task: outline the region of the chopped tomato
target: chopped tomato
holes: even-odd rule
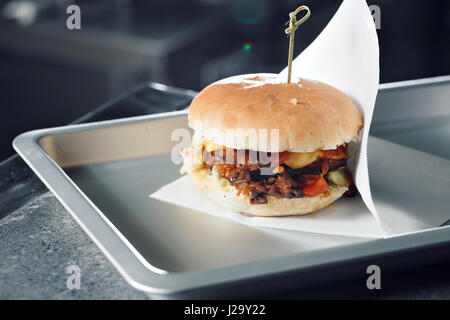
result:
[[[303,185],[302,190],[304,194],[305,197],[314,197],[319,195],[328,190],[328,185],[326,181],[322,175],[318,175],[306,174],[308,175],[304,175]]]

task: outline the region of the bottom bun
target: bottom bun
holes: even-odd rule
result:
[[[208,170],[203,168],[192,171],[188,173],[197,189],[219,205],[229,210],[246,214],[258,216],[274,217],[298,215],[303,215],[317,211],[329,205],[338,199],[346,192],[348,188],[338,186],[330,185],[328,190],[319,196],[304,198],[279,198],[271,196],[267,196],[267,204],[250,204],[250,196],[246,195],[237,195],[237,189],[224,179],[220,180]]]

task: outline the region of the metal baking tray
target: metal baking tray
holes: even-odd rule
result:
[[[253,297],[290,287],[301,288],[364,273],[368,265],[377,264],[388,270],[439,260],[450,247],[450,226],[445,226],[392,238],[375,240],[261,228],[253,228],[158,201],[148,197],[153,191],[177,178],[179,168],[170,162],[170,151],[177,142],[170,139],[173,129],[187,127],[186,110],[168,113],[25,132],[14,140],[14,148],[53,193],[131,285],[154,298],[194,298]],[[427,101],[431,115],[443,117],[450,114],[442,105],[450,90],[450,78],[443,78],[385,85],[380,89],[373,130],[386,139],[399,137],[390,131],[406,121],[413,122],[423,119],[421,101]],[[435,133],[434,139],[448,140],[448,122],[439,136]],[[411,144],[418,149],[426,149],[427,145],[420,145],[423,140]],[[396,116],[385,118],[385,111]],[[420,92],[420,99],[411,93]],[[400,113],[399,108],[408,110]]]

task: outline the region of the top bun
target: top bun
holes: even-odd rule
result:
[[[237,149],[247,149],[255,151],[278,152],[286,151],[295,152],[312,152],[318,150],[329,150],[357,138],[363,125],[362,117],[356,106],[349,97],[340,91],[328,85],[315,81],[300,79],[287,84],[275,74],[251,74],[232,77],[214,83],[205,88],[195,97],[190,106],[189,113],[189,126],[198,133],[214,143]],[[259,135],[260,129],[269,129],[263,143],[250,139],[229,139],[223,137],[235,129],[246,130],[255,130]],[[271,129],[279,129],[276,141],[271,141]]]

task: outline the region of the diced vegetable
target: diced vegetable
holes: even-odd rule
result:
[[[328,185],[325,179],[320,175],[304,175],[304,177],[302,191],[306,197],[314,197],[319,195],[328,190]]]
[[[328,173],[327,178],[328,176],[328,180],[338,186],[347,186],[349,185],[349,181],[347,176],[343,169],[339,169]]]

